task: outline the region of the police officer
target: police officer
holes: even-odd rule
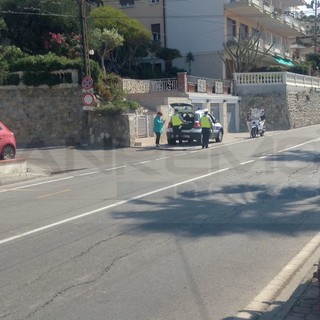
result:
[[[204,110],[204,114],[200,119],[200,123],[202,130],[202,149],[207,148],[208,148],[209,141],[211,130],[213,126],[212,120],[211,119],[208,114],[208,109],[206,109]]]
[[[175,108],[174,113],[171,118],[172,127],[175,140],[178,139],[179,139],[179,144],[182,144],[181,132],[182,124],[185,123],[185,122],[180,114],[178,109],[176,109]]]

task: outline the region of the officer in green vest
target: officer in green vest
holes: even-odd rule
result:
[[[179,110],[175,108],[174,113],[171,118],[173,133],[175,139],[179,139],[179,144],[182,144],[181,132],[182,126],[185,122],[183,119],[181,114],[179,114]]]
[[[208,148],[209,140],[211,131],[213,127],[213,124],[211,119],[208,114],[208,109],[206,109],[204,110],[204,114],[200,119],[200,123],[202,130],[202,149],[207,148]]]

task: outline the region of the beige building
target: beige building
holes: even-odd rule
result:
[[[223,43],[231,39],[238,39],[239,35],[252,35],[260,33],[259,48],[262,51],[272,46],[265,63],[269,65],[275,64],[292,65],[291,61],[294,56],[294,50],[291,46],[297,36],[305,35],[306,31],[303,25],[296,17],[298,11],[295,7],[304,5],[303,0],[189,0],[182,1],[165,0],[104,0],[105,5],[110,5],[121,9],[129,16],[139,20],[152,34],[153,39],[160,40],[165,47],[178,49],[184,57],[174,60],[174,65],[185,70],[190,70],[185,58],[190,51],[194,57],[191,66],[191,75],[222,79],[231,79],[233,71],[227,56],[224,57],[227,62],[228,68],[222,58],[224,51]]]

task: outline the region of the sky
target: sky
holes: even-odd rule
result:
[[[308,15],[314,14],[313,9],[309,9],[305,6],[300,6],[302,7],[299,7],[302,12],[303,10],[305,14]],[[304,1],[310,4],[311,0],[306,0]]]

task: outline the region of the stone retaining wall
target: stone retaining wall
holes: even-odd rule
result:
[[[315,90],[293,90],[291,88],[289,92],[271,92],[261,93],[254,91],[242,93],[238,91],[239,96],[241,97],[240,110],[240,131],[247,131],[246,120],[246,113],[252,108],[264,108],[266,115],[266,126],[267,130],[285,130],[318,124],[320,124],[320,93]]]
[[[81,135],[81,121],[82,117],[81,106],[81,91],[78,86],[70,85],[59,85],[49,88],[48,86],[34,87],[20,86],[0,87],[0,109],[1,119],[15,134],[18,146],[33,146],[56,145],[63,145],[68,141],[78,142]]]
[[[0,120],[15,133],[18,148],[25,147],[62,146],[63,145],[75,145],[82,144],[85,136],[86,142],[92,145],[118,147],[126,147],[134,145],[135,133],[135,115],[104,117],[94,116],[91,111],[90,126],[83,130],[82,91],[80,85],[68,84],[64,84],[51,87],[45,86],[34,87],[22,86],[12,86],[0,87]]]
[[[76,84],[64,84],[51,87],[45,86],[33,87],[21,86],[12,86],[0,87],[0,118],[15,134],[18,148],[25,147],[57,146],[66,145],[76,145],[86,143],[97,146],[120,147],[128,147],[134,145],[137,134],[135,114],[131,114],[119,116],[99,117],[90,112],[89,126],[84,128],[82,105],[82,91],[80,86]],[[240,131],[246,131],[246,112],[251,108],[264,108],[267,116],[266,123],[267,130],[283,130],[316,124],[320,124],[320,92],[315,89],[296,90],[292,87],[286,90],[275,90],[269,85],[267,90],[250,90],[246,88],[237,88],[237,93],[240,99]],[[155,96],[150,96],[149,99],[154,98],[159,103],[165,99],[169,100],[174,98],[162,93]],[[152,100],[146,100],[147,106],[152,105]],[[173,99],[186,99],[180,96]]]

